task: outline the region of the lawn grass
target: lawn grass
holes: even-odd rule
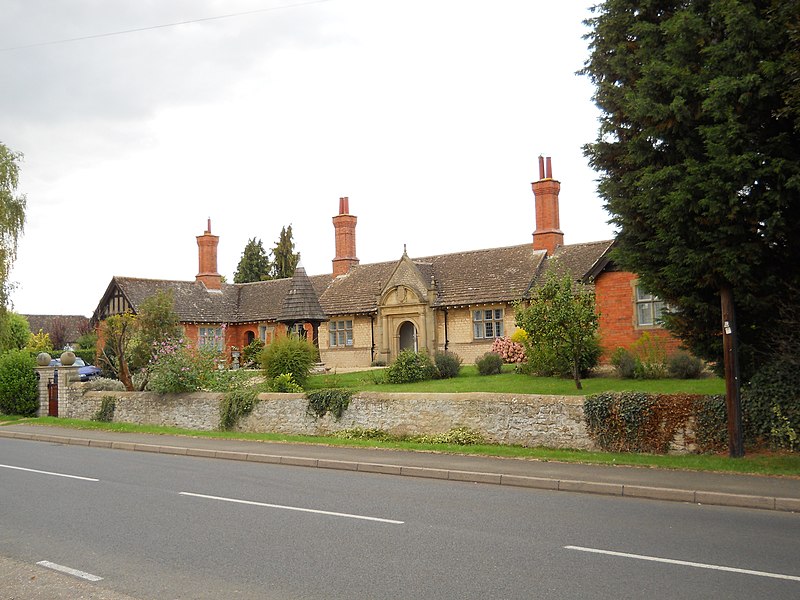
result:
[[[336,446],[422,451],[575,463],[647,467],[680,470],[800,477],[800,453],[750,452],[744,458],[732,459],[724,455],[657,455],[649,454],[596,452],[577,450],[538,448],[490,444],[467,446],[447,444],[428,444],[404,441],[355,440],[329,437],[304,436],[279,434],[189,430],[169,427],[139,425],[124,423],[108,423],[49,417],[16,419],[15,423],[85,429],[95,429],[129,433],[143,433],[147,434],[273,442],[316,444]],[[5,417],[0,416],[0,426]]]
[[[306,384],[307,389],[338,387],[361,391],[392,392],[441,392],[445,393],[488,392],[520,394],[567,395],[588,395],[610,391],[635,391],[655,393],[725,394],[724,381],[717,377],[687,380],[671,379],[644,380],[640,379],[622,379],[614,377],[592,377],[581,380],[583,389],[579,391],[572,380],[553,377],[536,377],[514,373],[513,365],[504,365],[501,375],[479,376],[475,365],[464,365],[458,377],[452,379],[434,380],[405,384],[395,384],[381,383],[382,370],[372,370],[344,373],[331,373],[311,376]]]

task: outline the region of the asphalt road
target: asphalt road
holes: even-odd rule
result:
[[[487,485],[165,455],[122,452],[0,438],[0,569],[27,569],[89,591],[71,597],[194,598],[362,599],[403,598],[449,599],[480,598],[800,598],[800,518],[798,514],[596,496]],[[0,578],[0,599],[25,597],[8,588],[7,578]],[[70,576],[57,573],[62,566],[74,570]]]

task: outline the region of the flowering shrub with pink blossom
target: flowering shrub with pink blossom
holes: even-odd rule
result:
[[[500,355],[505,363],[515,363],[517,364],[525,362],[526,356],[524,347],[521,343],[513,341],[508,337],[501,337],[494,340],[491,350],[491,352]]]
[[[215,370],[214,354],[195,351],[184,345],[183,340],[167,340],[155,343],[154,354],[150,367],[148,386],[150,390],[162,393],[176,393],[196,391],[203,388]]]

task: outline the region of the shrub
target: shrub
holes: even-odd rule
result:
[[[486,444],[485,438],[478,432],[465,427],[451,428],[447,433],[414,437],[413,440],[421,443],[434,444],[469,445]]]
[[[436,368],[433,362],[426,352],[415,352],[412,350],[402,350],[397,358],[386,370],[386,380],[390,383],[397,384],[408,383],[433,379],[436,374]]]
[[[160,345],[155,354],[155,363],[151,366],[148,384],[150,390],[161,393],[182,393],[196,391],[203,388],[204,384],[208,383],[212,374],[216,371],[214,356],[203,352],[195,352],[176,343],[170,342]]]
[[[242,366],[245,367],[255,366],[258,362],[260,353],[264,350],[264,342],[257,338],[256,337],[253,341],[242,349]]]
[[[319,418],[323,417],[326,413],[330,412],[336,420],[339,420],[349,404],[353,391],[344,389],[323,389],[307,393],[308,402],[307,407],[307,414]]]
[[[258,390],[254,388],[249,389],[244,389],[234,390],[225,394],[220,401],[220,429],[224,430],[231,429],[238,421],[241,417],[251,413],[258,401],[257,396]]]
[[[366,429],[362,428],[352,428],[354,429],[340,430],[331,434],[334,438],[353,440],[368,440],[391,441],[398,438],[383,430],[375,428],[370,428]]]
[[[787,448],[794,445],[792,439],[800,430],[800,371],[788,360],[778,359],[759,370],[742,390],[742,411],[745,439],[750,443],[768,444],[774,447]]]
[[[111,396],[104,396],[101,400],[101,406],[91,419],[92,421],[107,422],[112,422],[115,411],[115,399]]]
[[[438,377],[442,379],[457,377],[461,368],[462,359],[457,354],[450,352],[436,352],[434,355],[434,361],[438,373]]]
[[[612,354],[611,363],[614,368],[616,373],[620,378],[627,379],[631,379],[635,377],[637,370],[638,359],[635,358],[632,353],[624,348],[620,347]]]
[[[97,377],[92,379],[91,379],[84,384],[84,389],[87,391],[123,391],[126,389],[120,380],[101,377]]]
[[[660,338],[651,336],[649,332],[645,331],[637,341],[632,346],[632,352],[637,360],[635,377],[641,379],[656,379],[665,378],[667,374],[666,353],[663,343]]]
[[[28,416],[35,414],[38,408],[38,384],[34,370],[36,362],[28,350],[18,350],[14,349],[6,352],[0,356],[0,413]]]
[[[679,379],[694,379],[699,377],[703,371],[703,364],[700,359],[684,351],[679,351],[671,356],[668,361],[668,372],[671,377]]]
[[[270,383],[270,387],[271,391],[279,393],[303,393],[303,388],[295,382],[291,373],[283,373],[274,378]]]
[[[500,374],[504,360],[498,354],[491,352],[487,352],[477,359],[475,364],[476,364],[479,375],[487,375]]]
[[[279,336],[261,352],[261,365],[266,376],[271,380],[282,374],[289,373],[293,376],[294,381],[300,386],[304,386],[312,368],[317,359],[317,349],[313,344],[305,339],[293,336]]]
[[[525,349],[522,343],[513,341],[507,337],[501,337],[494,340],[490,351],[497,354],[502,358],[505,363],[514,364],[522,363],[526,361],[526,356]],[[527,335],[526,337],[522,339],[527,339]]]

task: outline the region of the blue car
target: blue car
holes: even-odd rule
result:
[[[93,365],[88,365],[81,357],[76,357],[73,366],[77,366],[81,382],[82,381],[87,381],[96,377],[100,376],[101,369]],[[57,359],[52,359],[50,363],[50,367],[62,367],[60,358]]]

